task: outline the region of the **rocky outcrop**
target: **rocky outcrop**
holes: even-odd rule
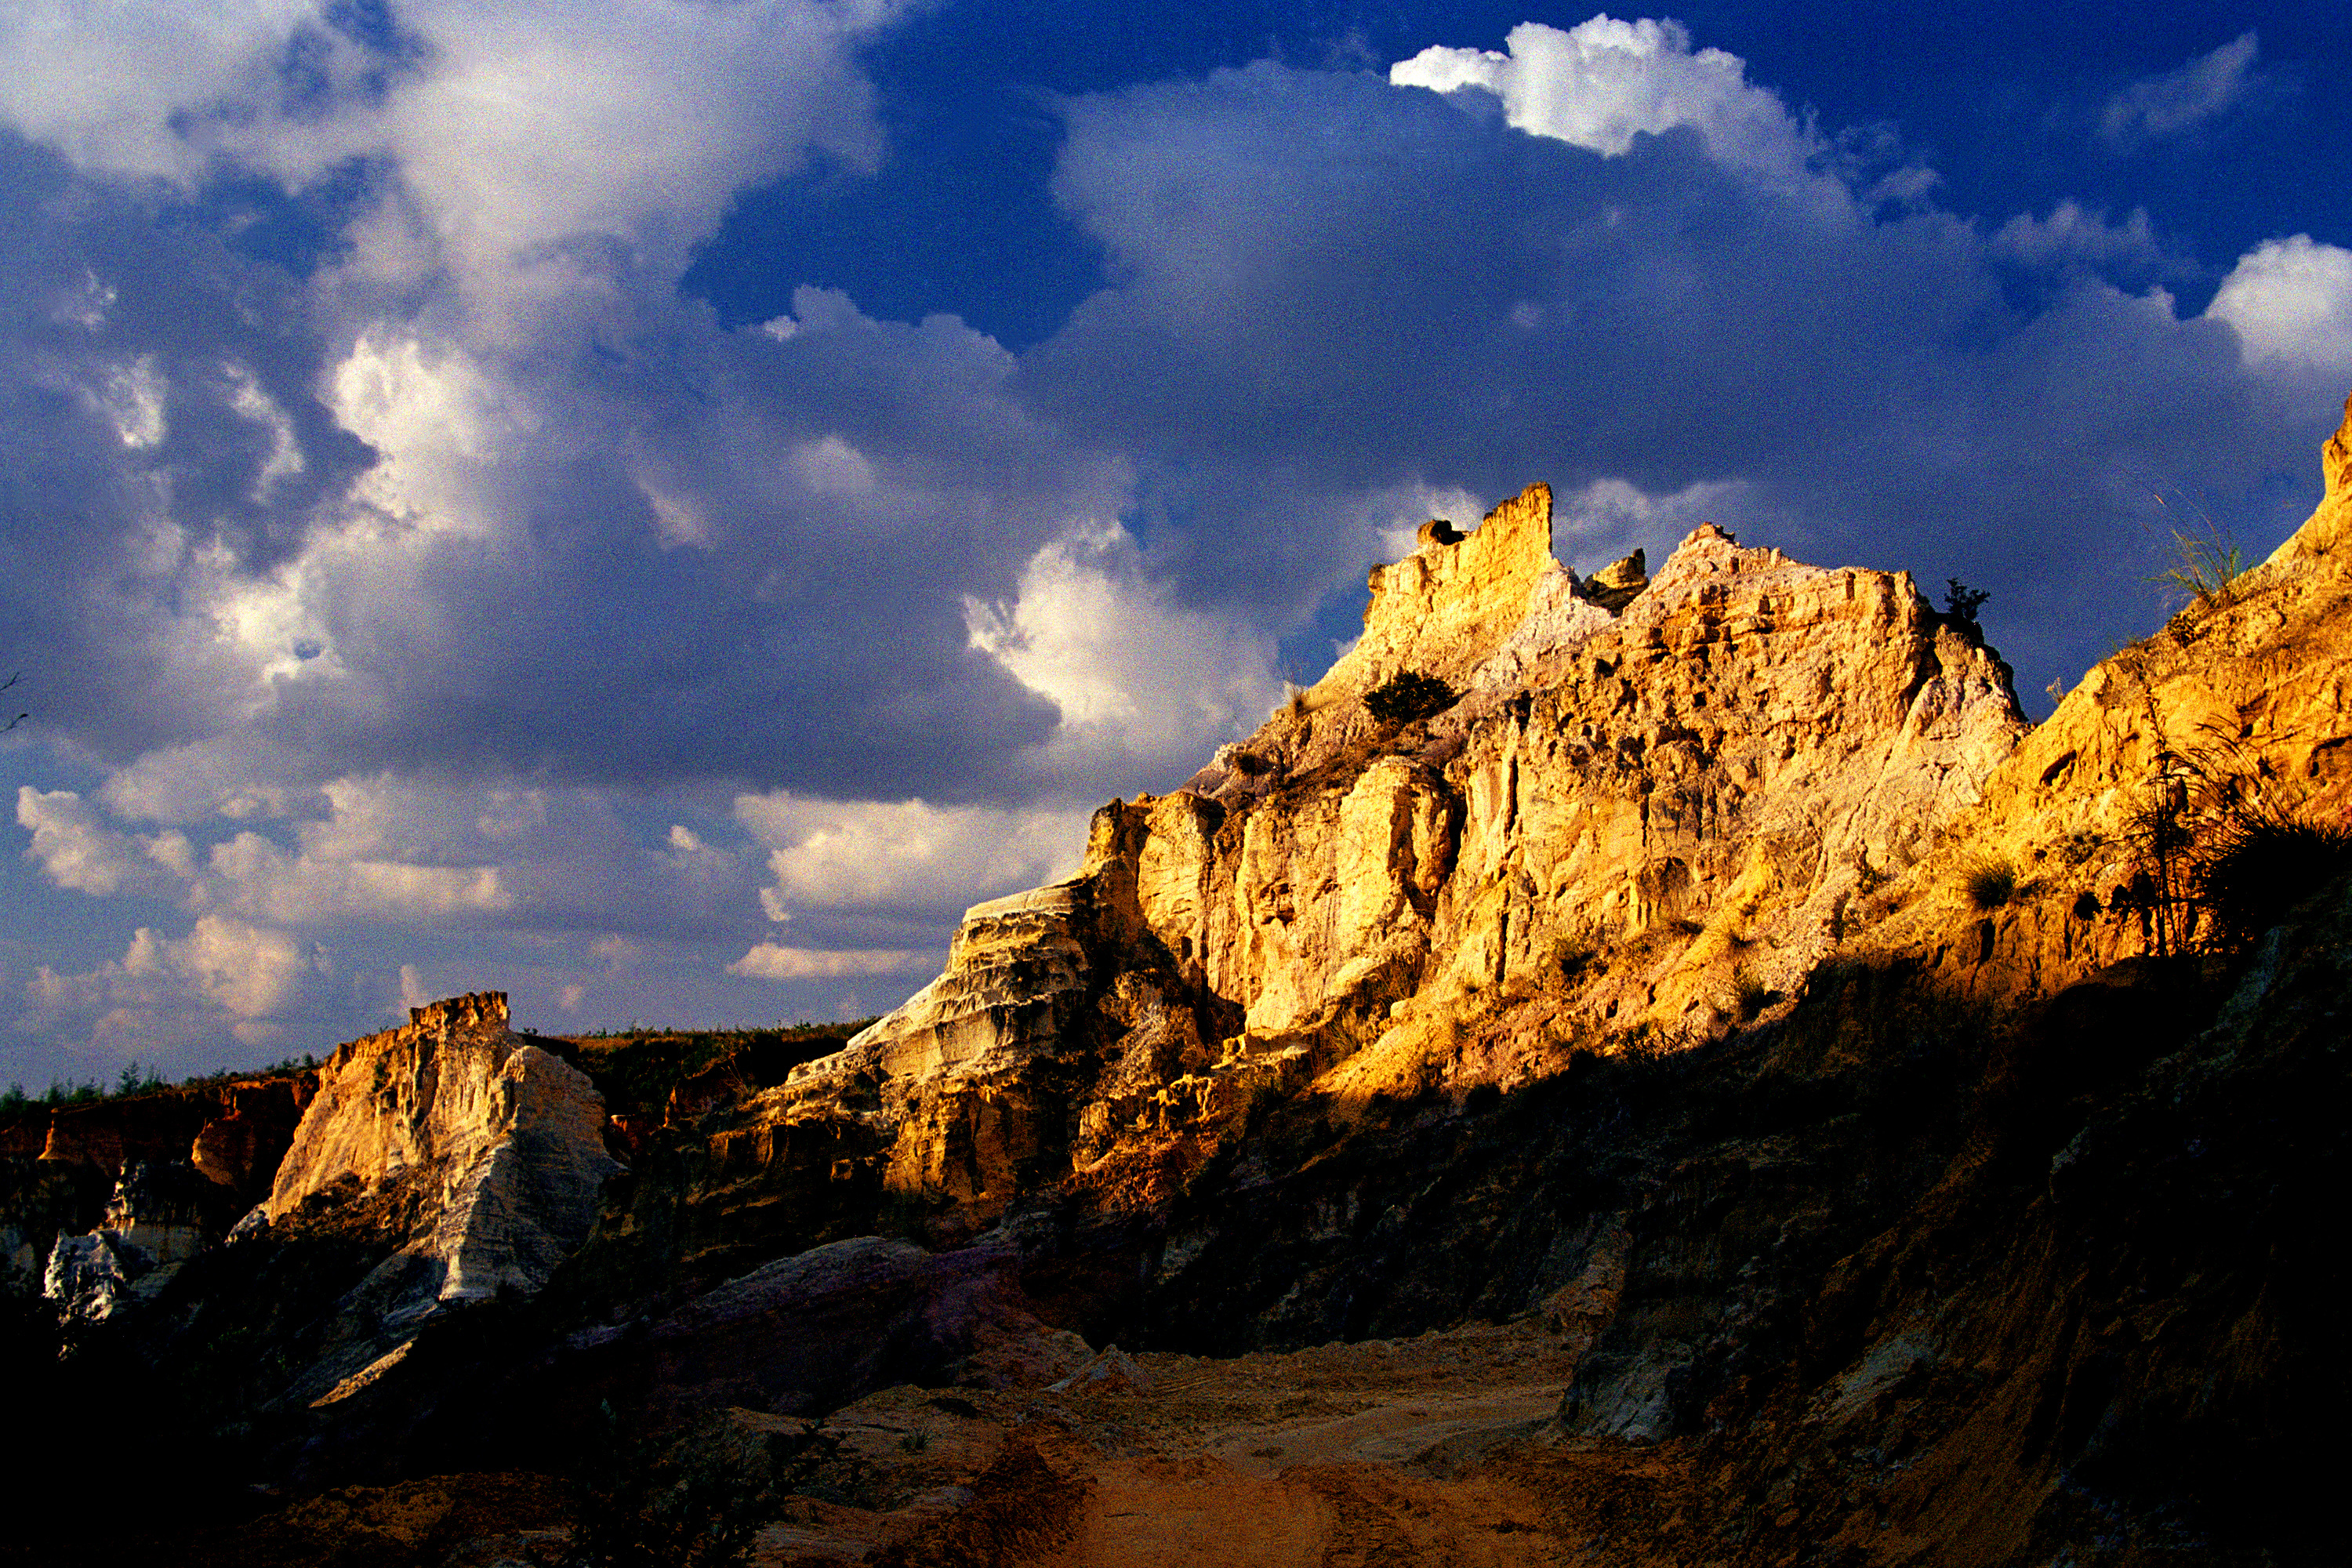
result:
[[[583,1073],[509,1030],[505,995],[487,992],[413,1009],[409,1025],[344,1044],[320,1070],[319,1085],[259,1213],[272,1223],[397,1184],[416,1193],[417,1228],[372,1279],[373,1304],[394,1322],[409,1321],[444,1303],[486,1299],[504,1291],[530,1295],[585,1237],[598,1212],[601,1186],[619,1167],[604,1148],[604,1105]]]
[[[886,1140],[884,1187],[987,1221],[1019,1183],[1223,1121],[1265,1090],[1316,1087],[1344,1098],[1528,1080],[1601,1037],[1707,1038],[1785,991],[1853,931],[1868,888],[1924,855],[2025,732],[2003,665],[1974,635],[1932,612],[1906,574],[1809,567],[1702,526],[1651,576],[1630,558],[1582,584],[1551,556],[1549,491],[1537,485],[1465,534],[1433,522],[1406,560],[1374,572],[1363,637],[1324,679],[1172,795],[1115,803],[1097,815],[1083,870],[1072,880],[971,910],[940,978],[835,1057],[804,1065],[761,1108],[777,1123],[852,1118]],[[1406,673],[1444,683],[1452,705],[1406,724],[1381,718],[1367,697]]]
[[[2105,966],[2148,952],[2186,952],[2205,944],[2204,911],[2193,886],[2197,843],[2212,841],[2230,816],[2245,812],[2319,825],[2352,825],[2352,670],[2345,631],[2352,594],[2352,401],[2343,426],[2323,448],[2326,495],[2310,519],[2262,565],[2192,598],[2167,626],[2094,668],[1983,784],[1981,803],[1943,823],[1935,854],[1884,888],[1876,902],[1893,913],[1860,944],[1866,951],[1917,959],[1961,994],[2002,1002],[2052,994]],[[1987,908],[1971,896],[1969,871],[1984,866],[2007,873],[2014,889]]]
[[[188,1160],[130,1161],[118,1177],[100,1225],[83,1235],[59,1235],[43,1273],[43,1292],[74,1321],[101,1321],[134,1300],[153,1299],[170,1281],[182,1265],[216,1242],[234,1215],[233,1194]]]
[[[316,1083],[310,1074],[289,1072],[270,1077],[194,1084],[104,1100],[32,1108],[0,1130],[0,1247],[5,1265],[34,1279],[78,1321],[102,1319],[136,1295],[154,1295],[180,1263],[215,1242],[264,1193]]]
[[[597,1170],[595,1105],[486,997],[459,998],[336,1054],[247,1245],[190,1258],[144,1322],[149,1368],[257,1363],[216,1432],[250,1431],[251,1472],[326,1481],[559,1462],[601,1407],[758,1492],[777,1561],[1133,1563],[1181,1521],[1231,1520],[1244,1555],[1306,1562],[1371,1556],[1506,1563],[1570,1550],[1601,1563],[2333,1563],[2337,1410],[2351,1390],[2327,1315],[2343,1292],[2330,1208],[2352,1156],[2342,994],[2352,961],[2352,854],[2338,771],[2352,426],[2328,446],[2328,499],[2291,546],[2106,664],[2031,732],[1973,623],[1933,612],[1904,575],[1807,566],[1703,526],[1653,573],[1633,559],[1580,580],[1550,558],[1549,493],[1531,489],[1469,534],[1433,522],[1408,560],[1376,573],[1364,637],[1331,673],[1174,793],[1106,806],[1075,879],[971,910],[939,979],[837,1050],[725,1064],[679,1053],[668,1077],[579,1050],[642,1120],[594,1233],[530,1306],[443,1311],[483,1280],[528,1293]],[[2210,857],[2212,827],[2261,819],[2310,837],[2322,868],[2220,933],[2163,856]]]

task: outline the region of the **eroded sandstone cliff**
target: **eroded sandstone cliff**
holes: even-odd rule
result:
[[[342,1045],[320,1069],[319,1084],[257,1215],[275,1224],[328,1200],[373,1197],[396,1186],[415,1194],[419,1226],[366,1288],[383,1298],[377,1310],[398,1324],[446,1303],[536,1291],[585,1237],[599,1209],[601,1187],[620,1166],[604,1149],[604,1106],[583,1073],[509,1030],[506,996],[486,992],[413,1009],[410,1024]]]
[[[2003,666],[1970,628],[1934,613],[1906,574],[1806,566],[1702,526],[1648,580],[1620,571],[1614,588],[1581,584],[1552,558],[1549,492],[1534,486],[1466,535],[1433,522],[1407,560],[1374,573],[1363,637],[1322,680],[1173,795],[1115,803],[1098,813],[1076,878],[971,910],[942,976],[834,1058],[804,1065],[761,1109],[778,1122],[853,1119],[881,1134],[885,1188],[986,1222],[1019,1188],[1220,1122],[1267,1089],[1366,1097],[1524,1082],[1557,1070],[1577,1047],[1647,1033],[1685,1041],[1712,1037],[1787,991],[1861,923],[1865,889],[1917,861],[2026,732]],[[1456,700],[1412,722],[1381,720],[1368,698],[1406,673],[1443,681]]]
[[[444,1005],[336,1054],[247,1241],[194,1256],[116,1342],[148,1376],[181,1375],[244,1464],[299,1486],[374,1479],[206,1536],[194,1561],[311,1561],[345,1535],[527,1494],[539,1544],[418,1536],[414,1560],[457,1563],[573,1542],[722,1494],[764,1522],[756,1560],[773,1564],[1444,1562],[2320,1564],[2341,1554],[2331,1495],[2348,1368],[2327,1316],[2344,1287],[2330,1205],[2352,1176],[2352,1078],[2339,1000],[2352,961],[2343,612],[2352,584],[2351,405],[2314,520],[2270,561],[2095,669],[2042,727],[2023,724],[1999,658],[1898,574],[1806,566],[1702,527],[1652,574],[1633,560],[1580,579],[1551,558],[1549,493],[1537,486],[1466,533],[1433,522],[1407,560],[1375,573],[1363,637],[1323,680],[1175,792],[1104,807],[1076,878],[971,910],[940,978],[855,1038],[740,1051],[611,1110],[486,996]],[[577,1447],[608,1411],[662,1459],[615,1494],[553,1494],[486,1470],[600,1468]],[[2288,834],[2311,862],[2233,905],[2211,875],[2252,824]],[[1402,675],[1444,684],[1412,717],[1375,698]],[[607,1138],[632,1163],[593,1210]]]

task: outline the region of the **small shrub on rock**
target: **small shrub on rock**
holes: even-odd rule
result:
[[[1401,671],[1367,695],[1366,706],[1373,717],[1385,724],[1403,724],[1433,715],[1453,706],[1458,695],[1441,679],[1417,671]]]
[[[2007,905],[2016,894],[2017,878],[2013,866],[2007,859],[1988,857],[1970,861],[1962,870],[1962,889],[1972,906],[1980,911],[1988,911]]]
[[[2286,918],[2294,907],[2352,870],[2352,829],[2269,814],[2245,813],[2230,816],[2201,848],[2193,878],[2193,898],[2210,921],[2210,940],[2224,949],[2242,948]]]

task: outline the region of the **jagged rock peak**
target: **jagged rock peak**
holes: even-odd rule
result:
[[[1422,525],[1413,552],[1400,562],[1370,571],[1363,635],[1309,695],[1316,701],[1369,689],[1402,670],[1414,670],[1458,684],[1524,617],[1545,589],[1562,595],[1572,584],[1554,558],[1551,546],[1552,499],[1549,486],[1538,482],[1492,510],[1477,529],[1465,535],[1440,519]]]
[[[509,1026],[510,1016],[507,994],[502,992],[470,993],[410,1008],[411,1028],[440,1030],[483,1027],[504,1029]]]
[[[410,1314],[441,1301],[486,1296],[504,1288],[533,1292],[588,1233],[604,1178],[620,1168],[604,1148],[604,1104],[584,1073],[511,1031],[506,995],[492,991],[455,997],[412,1009],[410,1024],[346,1043],[320,1068],[319,1090],[303,1115],[262,1212],[273,1225],[349,1193],[373,1194],[398,1182],[415,1187],[420,1219],[380,1290]]]
[[[1097,815],[1078,877],[971,910],[940,977],[835,1056],[803,1066],[754,1114],[780,1123],[852,1123],[886,1140],[884,1185],[985,1222],[1043,1161],[1087,1173],[1155,1139],[1221,1123],[1261,1092],[1314,1085],[1345,1101],[1543,1076],[1581,1043],[1644,1031],[1688,1039],[1729,1027],[1758,994],[1784,994],[1862,918],[1871,885],[1923,854],[2027,728],[1999,657],[1937,616],[1906,574],[1810,566],[1702,525],[1646,580],[1633,561],[1610,575],[1638,593],[1616,613],[1585,596],[1550,554],[1550,492],[1538,484],[1496,510],[1475,533],[1432,524],[1411,556],[1375,574],[1364,637],[1325,679],[1171,795],[1111,803]],[[1404,721],[1374,713],[1366,695],[1402,670],[1444,680],[1453,701]]]

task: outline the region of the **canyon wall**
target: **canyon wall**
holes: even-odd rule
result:
[[[1217,1506],[1394,1556],[1450,1509],[1458,1561],[1531,1561],[1539,1542],[1618,1563],[2332,1563],[2336,1413],[2352,1384],[2326,1317],[2344,1283],[2327,1207],[2352,1174],[2342,990],[2352,967],[2351,404],[2313,520],[2259,569],[2207,590],[2029,726],[1973,621],[1932,608],[1905,574],[1805,565],[1701,526],[1651,574],[1637,557],[1579,577],[1552,558],[1550,494],[1534,486],[1466,533],[1433,521],[1405,560],[1374,572],[1363,637],[1326,677],[1172,793],[1105,805],[1076,877],[969,910],[940,976],[851,1040],[693,1063],[609,1109],[561,1050],[625,1084],[598,1042],[533,1044],[494,994],[452,999],[336,1052],[273,1166],[225,1132],[173,1131],[199,1179],[263,1184],[235,1246],[201,1247],[112,1325],[151,1378],[198,1368],[240,1464],[303,1484],[572,1464],[567,1443],[613,1411],[677,1456],[714,1441],[790,1515],[769,1560],[1017,1563],[1047,1493],[1080,1562],[1153,1561],[1120,1547]],[[36,1164],[125,1199],[108,1224],[124,1238],[175,1201],[84,1123]],[[2242,907],[2209,883],[2252,823],[2304,857]],[[1438,1433],[1429,1410],[1476,1365],[1493,1384]]]
[[[971,910],[940,978],[835,1057],[803,1066],[758,1110],[779,1123],[850,1118],[885,1136],[885,1186],[986,1221],[1045,1166],[1084,1172],[1223,1119],[1268,1089],[1367,1097],[1528,1082],[1608,1038],[1711,1038],[1791,990],[1819,960],[1885,910],[1868,893],[1925,856],[2027,732],[2004,667],[1970,626],[1934,612],[1905,574],[1806,566],[1703,525],[1648,579],[1632,561],[1581,583],[1552,558],[1549,490],[1535,486],[1465,535],[1433,521],[1406,560],[1374,572],[1363,635],[1324,679],[1171,795],[1112,803],[1097,815],[1077,877]],[[1381,719],[1370,697],[1407,673],[1443,681],[1454,700],[1416,720]]]

